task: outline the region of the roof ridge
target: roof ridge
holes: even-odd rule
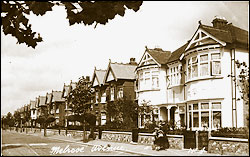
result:
[[[205,25],[201,25],[201,27],[205,27],[203,26],[214,29],[215,30],[227,32],[229,32],[229,31],[222,29],[216,28],[212,26]]]

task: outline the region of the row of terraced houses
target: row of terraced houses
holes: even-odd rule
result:
[[[95,69],[92,78],[88,78],[95,92],[95,99],[92,107],[97,117],[96,125],[105,125],[107,120],[106,110],[107,100],[112,101],[117,99],[126,97],[128,99],[136,101],[141,105],[146,102],[149,105],[153,106],[154,114],[154,119],[160,121],[168,121],[177,125],[177,127],[186,127],[187,129],[200,130],[207,128],[211,130],[221,127],[240,127],[247,126],[247,118],[249,114],[249,104],[246,104],[241,98],[241,85],[237,81],[239,72],[236,66],[236,61],[249,63],[249,50],[248,31],[239,28],[228,22],[222,18],[215,18],[212,22],[212,26],[205,25],[200,22],[192,37],[182,46],[173,52],[165,51],[160,48],[151,49],[146,47],[145,51],[142,55],[141,59],[137,63],[133,57],[128,64],[109,62],[106,70]],[[20,110],[30,110],[33,122],[41,113],[40,111],[42,107],[47,106],[49,112],[56,117],[56,121],[51,125],[57,124],[62,126],[67,124],[67,116],[74,114],[70,108],[71,104],[64,100],[70,99],[69,92],[76,87],[76,82],[72,82],[68,85],[64,85],[62,91],[53,91],[42,97],[41,95]],[[152,120],[152,115],[138,115],[138,127],[142,128],[147,120]],[[80,125],[69,122],[68,125]]]

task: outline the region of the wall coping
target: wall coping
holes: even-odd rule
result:
[[[244,142],[248,142],[248,139],[234,138],[218,137],[209,137],[209,140],[220,140],[224,141],[222,140],[227,141],[233,141]]]
[[[181,135],[167,135],[167,137],[171,137],[182,138],[185,136]],[[151,133],[139,133],[139,135],[146,136],[155,136]]]
[[[102,131],[102,133],[106,133],[117,134],[125,134],[132,135],[132,133],[130,132],[122,132],[108,131]]]

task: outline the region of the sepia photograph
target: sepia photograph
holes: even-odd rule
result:
[[[249,1],[77,1],[73,2],[57,1],[1,1],[1,156],[249,156]]]

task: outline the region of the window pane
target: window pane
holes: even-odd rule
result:
[[[198,104],[193,104],[193,110],[198,110]]]
[[[199,113],[198,112],[194,112],[193,115],[193,123],[194,121],[193,127],[199,127]]]
[[[191,109],[192,105],[189,105],[189,110],[193,110]]]
[[[197,77],[198,77],[198,68],[197,64],[195,65],[193,65],[192,68],[192,78]]]
[[[145,88],[148,89],[150,88],[150,78],[146,78],[145,81]]]
[[[220,53],[213,53],[215,54],[211,54],[211,58],[212,60],[216,59],[220,59]]]
[[[216,103],[212,103],[212,109],[221,109],[221,103],[219,102],[214,102]]]
[[[209,112],[201,112],[201,127],[204,127],[208,128],[209,126]]]
[[[213,126],[214,128],[218,128],[221,127],[221,112],[219,111],[213,111]]]
[[[208,61],[208,55],[207,54],[205,55],[201,55],[200,57],[200,61]]]
[[[201,109],[209,109],[209,103],[201,103]]]
[[[208,69],[208,63],[203,63],[201,64],[200,65],[200,76],[205,76],[209,74]]]
[[[221,62],[219,61],[213,61],[212,64],[212,74],[221,74]]]
[[[145,78],[151,77],[150,76],[150,72],[145,72]]]
[[[155,87],[159,87],[159,79],[157,75],[153,76],[152,77],[152,86]]]

